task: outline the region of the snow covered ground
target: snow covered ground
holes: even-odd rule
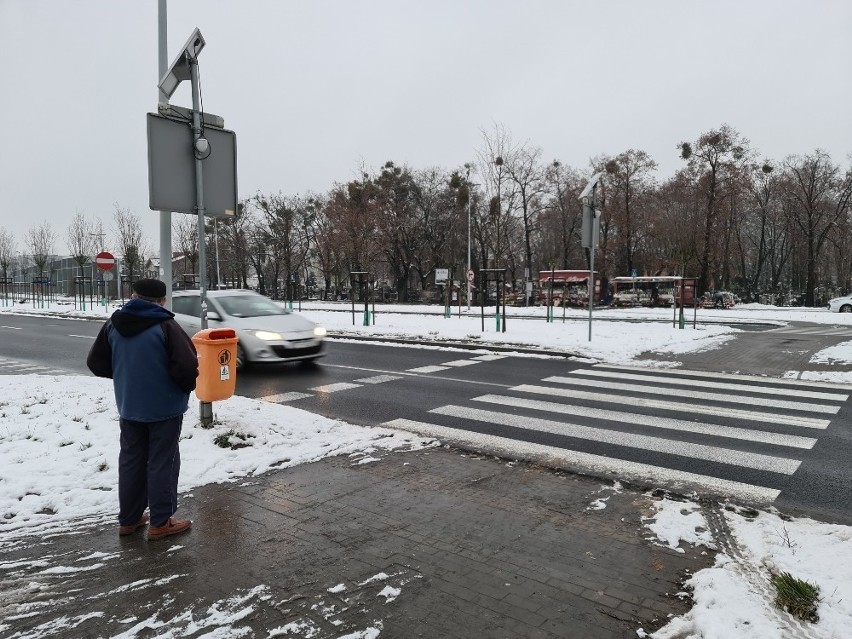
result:
[[[665,499],[657,501],[658,513],[645,521],[650,539],[677,549],[685,544],[702,544],[719,552],[715,566],[693,575],[688,584],[695,602],[691,611],[650,636],[639,628],[636,635],[672,639],[690,637],[724,637],[785,638],[803,632],[794,618],[774,608],[769,573],[784,571],[821,586],[820,621],[807,629],[812,637],[848,637],[852,621],[852,528],[802,519],[787,520],[772,512],[721,511],[740,552],[718,545],[698,505]],[[118,440],[115,434],[116,413],[110,381],[83,376],[0,375],[3,391],[0,401],[0,546],[17,535],[61,530],[82,519],[105,522],[114,519]],[[778,309],[753,304],[722,311],[699,311],[698,328],[673,328],[671,309],[598,310],[593,327],[593,339],[588,341],[588,312],[569,310],[564,324],[558,308],[555,323],[519,319],[519,315],[533,313],[544,317],[544,309],[510,309],[507,333],[497,332],[493,314],[486,318],[485,333],[477,309],[444,319],[439,307],[421,307],[419,313],[392,313],[393,308],[379,307],[375,326],[362,327],[363,317],[357,308],[354,327],[351,313],[329,311],[329,304],[303,304],[303,313],[335,333],[473,341],[479,343],[539,347],[612,363],[628,363],[641,352],[686,352],[717,347],[739,331],[718,321],[776,323],[805,321],[852,327],[852,315],[833,314],[820,309]],[[186,419],[182,444],[181,493],[211,482],[237,481],[268,470],[342,454],[367,464],[376,450],[406,450],[424,445],[420,438],[401,431],[357,427],[291,407],[239,397],[215,404],[216,424],[212,430],[202,430],[189,412]],[[98,307],[83,314],[66,305],[35,309],[30,305],[0,306],[0,323],[5,312],[104,318],[112,311]],[[852,340],[817,353],[811,361],[852,364]],[[852,372],[833,374],[832,381],[852,383]],[[805,378],[826,379],[814,373],[790,371]],[[259,445],[239,447],[246,440]]]

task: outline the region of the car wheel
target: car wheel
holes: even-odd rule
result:
[[[244,371],[248,369],[250,365],[242,345],[239,344],[237,345],[236,368],[237,371]]]
[[[839,312],[844,313],[848,313],[852,312],[852,305],[846,304],[842,306],[841,306],[839,310]]]

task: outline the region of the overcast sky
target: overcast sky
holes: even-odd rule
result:
[[[749,139],[762,156],[777,159],[823,148],[846,167],[852,146],[852,3],[848,0],[584,0],[301,0],[168,0],[168,57],[172,60],[195,27],[199,27],[207,43],[199,58],[204,109],[222,116],[238,138],[239,194],[322,192],[355,176],[361,164],[373,169],[390,160],[417,168],[436,166],[452,170],[474,159],[484,131],[501,124],[515,139],[541,148],[544,157],[586,169],[590,157],[643,148],[659,163],[658,177],[665,180],[683,165],[675,145],[727,122]],[[159,215],[149,209],[145,113],[156,109],[158,90],[157,0],[0,0],[0,141],[0,225],[15,234],[21,249],[27,229],[49,219],[59,236],[56,252],[65,253],[66,229],[76,210],[101,218],[109,230],[115,203],[142,216],[153,246],[157,246]],[[172,104],[191,107],[189,81],[172,96]]]

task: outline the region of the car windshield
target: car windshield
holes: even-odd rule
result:
[[[285,310],[280,306],[269,299],[260,295],[230,295],[216,298],[216,302],[223,310],[227,314],[233,317],[253,317],[277,315],[285,314]]]

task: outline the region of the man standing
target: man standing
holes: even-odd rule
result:
[[[175,321],[172,313],[166,309],[166,285],[157,279],[140,279],[133,284],[131,299],[104,324],[88,355],[87,366],[97,377],[112,378],[120,420],[119,489],[119,535],[129,535],[150,522],[148,540],[158,539],[188,531],[192,522],[172,517],[177,509],[177,489],[180,466],[179,441],[183,418],[188,406],[189,393],[195,388],[198,366],[196,350],[191,340]],[[144,512],[147,506],[151,517]]]

